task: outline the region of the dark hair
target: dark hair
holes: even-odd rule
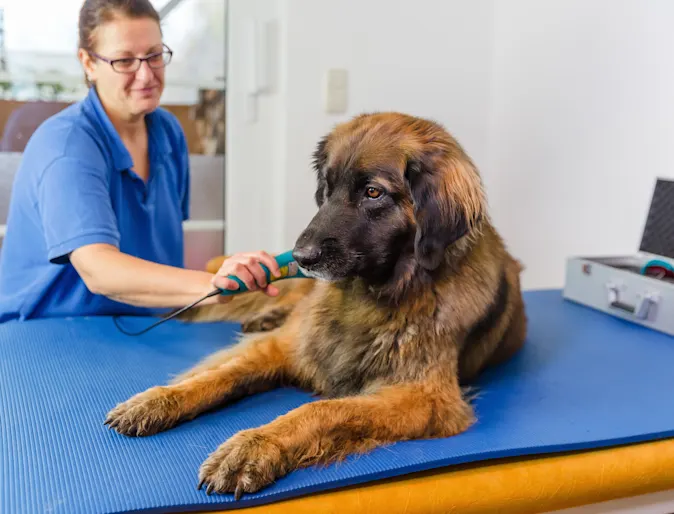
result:
[[[121,16],[132,18],[150,18],[160,23],[160,16],[149,0],[85,0],[80,10],[78,26],[79,36],[79,48],[89,52],[94,51],[95,45],[95,31],[99,26],[115,19],[116,17]],[[85,81],[89,87],[91,84],[85,74]]]

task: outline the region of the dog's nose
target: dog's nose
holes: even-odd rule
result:
[[[322,254],[322,250],[318,245],[308,245],[297,248],[293,251],[293,258],[297,261],[299,265],[303,267],[307,267],[315,264],[319,262],[321,258]]]

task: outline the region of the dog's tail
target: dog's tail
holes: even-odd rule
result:
[[[276,311],[284,311],[288,312],[293,309],[295,305],[311,292],[314,286],[314,280],[305,278],[291,278],[273,283],[280,293],[276,296],[271,297],[259,291],[242,293],[234,296],[226,303],[213,305],[197,306],[179,315],[178,319],[193,322],[229,321],[245,324],[254,318],[258,318]],[[207,263],[206,270],[210,273],[216,273],[227,256],[220,256],[212,259]]]

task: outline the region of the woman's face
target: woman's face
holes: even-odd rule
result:
[[[149,62],[143,62],[137,71],[122,73],[114,69],[109,63],[89,56],[86,52],[81,52],[80,56],[87,74],[91,81],[95,83],[98,93],[107,109],[112,108],[121,118],[132,118],[151,112],[158,107],[164,87],[164,69],[161,65],[162,59],[160,54],[151,65],[160,67],[152,68]],[[96,28],[94,35],[95,44],[94,53],[109,60],[113,60],[134,57],[144,57],[164,51],[159,23],[150,18],[131,19],[121,16]],[[116,64],[121,70],[129,67],[131,61],[122,61]]]

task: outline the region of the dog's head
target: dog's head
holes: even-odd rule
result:
[[[307,275],[327,280],[335,280],[358,276],[373,284],[387,282],[396,273],[417,270],[433,271],[442,264],[448,249],[471,232],[483,214],[485,203],[480,178],[473,164],[456,141],[439,125],[430,121],[396,113],[379,113],[359,116],[338,126],[319,142],[313,157],[318,183],[315,195],[319,210],[297,240],[293,253],[295,259]]]

